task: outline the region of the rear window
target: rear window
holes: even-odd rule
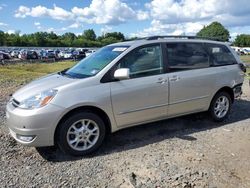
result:
[[[223,45],[217,44],[206,43],[205,45],[206,49],[211,57],[210,61],[213,66],[220,66],[227,65],[236,64],[237,62],[234,56],[231,52],[227,47]]]

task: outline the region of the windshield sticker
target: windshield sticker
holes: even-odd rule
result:
[[[93,73],[93,75],[97,73],[99,71],[97,69],[93,69],[91,72],[92,75]]]
[[[220,52],[220,48],[215,48],[217,47],[213,48],[212,49],[212,53],[219,53]]]
[[[111,51],[122,52],[124,51],[128,48],[125,47],[117,47],[115,48]]]

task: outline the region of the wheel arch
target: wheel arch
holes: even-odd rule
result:
[[[90,112],[94,113],[100,117],[104,122],[105,125],[107,129],[107,131],[108,135],[112,131],[110,118],[108,116],[106,112],[99,108],[94,106],[81,106],[70,110],[70,111],[63,115],[63,116],[57,124],[54,133],[54,144],[56,145],[58,133],[58,129],[61,123],[67,119],[67,118],[76,113],[86,112]]]
[[[213,100],[216,95],[221,92],[225,92],[229,94],[232,102],[233,103],[235,98],[234,97],[234,92],[232,88],[228,86],[223,86],[225,87],[220,88],[214,95],[211,102],[211,104]]]

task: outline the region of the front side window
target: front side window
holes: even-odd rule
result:
[[[102,48],[86,58],[85,58],[73,67],[66,71],[61,73],[66,75],[70,77],[79,78],[84,78],[96,75],[99,72],[112,61],[122,53],[129,47],[127,46],[107,46]]]
[[[130,72],[130,78],[135,78],[160,74],[163,73],[162,53],[160,44],[156,44],[158,45],[154,45],[142,47],[134,50],[124,57],[120,62],[118,66],[118,68],[129,68]]]
[[[205,44],[205,46],[207,49],[207,50],[212,58],[211,59],[211,64],[215,66],[219,66],[235,64],[237,63],[235,58],[228,48],[227,47],[223,45],[217,44],[207,43],[209,44]]]
[[[203,47],[203,43],[183,43],[179,42],[181,43],[168,43],[167,46],[167,50],[168,64],[171,72],[172,71],[177,71],[194,69],[203,68],[209,67],[209,58],[207,53]]]

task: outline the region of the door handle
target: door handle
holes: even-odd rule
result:
[[[155,83],[163,84],[167,81],[166,80],[162,78],[158,78],[158,81]]]
[[[176,75],[172,76],[169,80],[173,82],[176,81],[180,80],[180,77]]]

